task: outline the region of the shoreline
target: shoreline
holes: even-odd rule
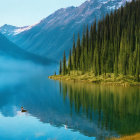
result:
[[[96,76],[95,77],[93,73],[79,74],[81,73],[72,73],[74,74],[60,75],[54,75],[47,77],[50,79],[62,81],[70,81],[83,82],[96,84],[105,85],[120,86],[140,86],[140,82],[137,82],[135,81],[133,76],[126,76],[120,75],[117,77],[114,76],[114,74],[107,74],[106,76],[104,75]]]
[[[127,136],[123,136],[119,138],[112,138],[108,140],[139,140],[140,138],[140,133],[138,133],[133,135]]]

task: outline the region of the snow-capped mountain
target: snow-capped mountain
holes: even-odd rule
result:
[[[40,23],[35,24],[30,26],[18,27],[10,25],[8,25],[6,24],[0,27],[0,32],[6,36],[10,37],[11,35],[11,37],[21,33],[22,32],[26,31],[30,29],[38,24]]]
[[[18,28],[14,27],[14,29],[9,30],[9,28],[4,28],[4,26],[0,28],[0,31],[4,34],[12,41],[22,48],[30,52],[44,56],[55,58],[61,58],[64,50],[66,51],[66,54],[68,54],[69,50],[72,46],[73,34],[77,34],[79,31],[81,35],[84,25],[91,25],[95,19],[96,18],[97,20],[102,18],[107,13],[109,13],[115,9],[117,9],[120,7],[125,5],[126,1],[130,2],[132,0],[88,0],[78,7],[73,7],[63,8],[58,10],[46,18],[41,21],[37,24],[36,25]]]

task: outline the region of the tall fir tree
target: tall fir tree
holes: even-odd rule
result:
[[[137,28],[138,32],[137,30],[136,37],[136,59],[137,57],[136,62],[136,77],[137,81],[140,81],[140,76],[139,78],[140,72],[140,28]]]
[[[75,35],[73,35],[73,42],[72,55],[72,69],[75,70],[76,68],[76,55],[75,42]]]
[[[80,40],[80,36],[78,32],[78,36],[76,50],[76,68],[79,69],[80,69],[80,57],[81,53]]]
[[[70,50],[68,62],[68,71],[70,72],[72,69],[72,65],[71,52],[71,48]]]
[[[62,63],[60,59],[60,63],[59,72],[60,76],[62,73]]]
[[[63,61],[63,75],[67,74],[67,70],[66,59],[65,51],[64,50]]]

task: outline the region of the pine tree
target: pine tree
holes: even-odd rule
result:
[[[70,50],[68,62],[68,71],[70,72],[72,70],[72,66],[71,53],[71,48]]]
[[[94,63],[93,68],[93,70],[96,77],[98,74],[99,63],[98,58],[98,51],[96,46],[94,53],[94,58],[93,65]]]
[[[66,58],[65,52],[64,50],[63,61],[63,75],[66,75],[67,73]]]
[[[60,59],[60,63],[59,72],[60,76],[62,73],[62,64]]]
[[[80,36],[78,32],[78,36],[76,50],[76,65],[77,71],[80,67],[80,56],[81,52],[80,43]]]
[[[72,67],[74,71],[76,68],[76,55],[75,42],[75,36],[73,34],[73,43],[72,56]]]
[[[88,26],[87,24],[86,35],[86,44],[87,52],[88,54],[89,44],[89,33]]]
[[[136,35],[136,59],[137,57],[136,62],[136,77],[137,81],[140,81],[139,74],[140,76],[140,29],[137,28],[138,31]]]
[[[81,69],[83,72],[84,74],[85,70],[85,52],[84,54],[85,46],[85,33],[83,32],[81,46],[81,51],[80,64]]]

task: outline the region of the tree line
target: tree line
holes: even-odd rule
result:
[[[88,25],[83,31],[82,37],[81,39],[79,33],[76,42],[73,36],[73,46],[69,53],[68,63],[67,65],[65,51],[62,62],[60,60],[60,66],[59,73],[64,75],[70,73],[70,71],[75,70],[82,71],[82,73],[93,71],[96,76],[103,74],[110,73],[114,73],[117,77],[119,73],[120,74],[127,75],[131,75],[135,76],[138,81],[140,80],[139,76],[140,74],[140,0],[134,0],[130,3],[126,3],[125,7],[123,7],[108,14],[96,23],[96,19],[89,29]]]

